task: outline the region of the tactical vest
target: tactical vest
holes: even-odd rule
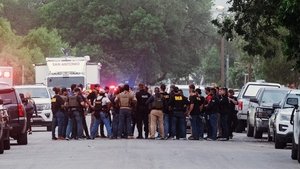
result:
[[[94,102],[94,110],[97,111],[102,111],[103,107],[102,103],[103,105],[102,101],[104,97],[100,98],[102,99],[96,99]]]
[[[129,107],[130,109],[132,102],[132,97],[130,93],[121,93],[119,96],[119,100],[120,98],[119,102],[119,106],[122,107]]]
[[[78,96],[69,96],[68,99],[68,107],[71,108],[80,108],[80,104],[78,100]]]
[[[152,109],[155,109],[162,110],[164,106],[163,105],[163,97],[161,94],[158,98],[158,96],[154,96],[154,101],[152,103]]]

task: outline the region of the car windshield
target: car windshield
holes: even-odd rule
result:
[[[267,104],[280,103],[283,98],[284,98],[288,91],[286,90],[275,90],[277,91],[271,90],[266,90],[263,94],[261,99],[261,103],[263,104]]]
[[[256,96],[256,95],[259,90],[260,89],[264,87],[273,88],[279,88],[279,86],[271,85],[264,85],[252,84],[248,86],[245,90],[246,90],[244,94],[244,97],[247,98],[253,97]]]
[[[50,98],[47,88],[17,88],[16,91],[17,89],[18,93],[23,93],[24,95],[31,94],[29,95],[33,98]]]
[[[68,88],[69,87],[73,84],[84,84],[84,77],[48,77],[47,82],[47,86],[50,87],[64,87]]]

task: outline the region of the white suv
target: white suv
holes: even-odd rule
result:
[[[51,96],[47,87],[43,85],[22,85],[20,86],[15,86],[15,88],[18,92],[19,93],[23,93],[25,96],[28,92],[29,93],[34,101],[36,106],[37,114],[33,114],[32,121],[32,125],[35,126],[43,126],[47,127],[47,131],[51,131],[52,121],[51,99]]]
[[[300,95],[296,95],[296,97],[291,97],[287,99],[286,104],[294,106],[294,108],[291,116],[291,120],[290,122],[293,126],[293,130],[292,149],[291,158],[295,160],[297,159],[300,164],[300,114],[299,105]]]
[[[292,98],[299,97],[296,95],[300,95],[300,90],[291,90],[286,96],[281,103],[277,105],[275,103],[273,106],[274,110],[274,114],[271,117],[269,121],[268,138],[269,142],[270,141],[274,140],[276,149],[281,149],[285,147],[287,143],[292,143],[293,133],[293,125],[290,124],[291,117],[294,107],[286,103],[288,98]]]

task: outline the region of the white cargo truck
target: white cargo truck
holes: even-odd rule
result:
[[[46,58],[46,64],[35,64],[35,80],[36,84],[45,84],[48,88],[59,87],[64,87],[69,88],[73,84],[82,84],[86,87],[91,84],[100,84],[100,76],[101,64],[97,63],[89,62],[90,60],[89,56],[81,57],[69,57],[50,58]]]

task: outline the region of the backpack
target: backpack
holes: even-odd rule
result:
[[[94,102],[95,106],[94,104],[94,110],[97,111],[101,111],[103,107],[102,105],[102,101],[104,97],[100,98],[102,99],[96,99]]]
[[[80,106],[80,104],[78,100],[78,96],[69,96],[68,99],[68,107],[71,108],[79,108]]]
[[[152,109],[157,109],[162,110],[164,106],[163,101],[163,97],[160,95],[159,97],[155,96],[154,97],[154,101],[152,103]]]

